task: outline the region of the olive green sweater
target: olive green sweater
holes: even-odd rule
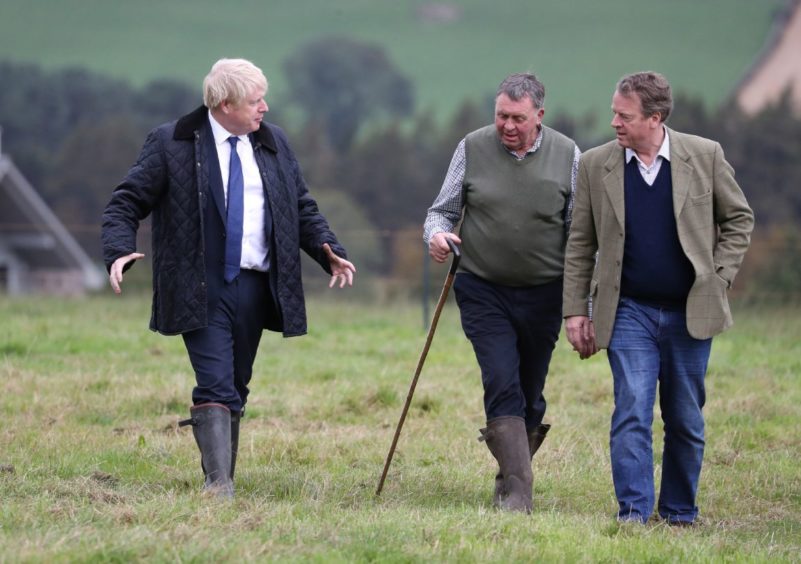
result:
[[[469,272],[491,282],[511,286],[529,286],[547,283],[563,275],[566,238],[565,215],[571,193],[571,175],[575,151],[575,142],[554,130],[544,126],[541,145],[534,153],[521,160],[515,159],[501,143],[493,124],[468,134],[466,138],[466,168],[463,186],[465,203],[460,236],[462,240],[462,255],[460,270]]]

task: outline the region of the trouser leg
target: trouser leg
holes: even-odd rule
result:
[[[196,385],[192,394],[193,404],[220,403],[227,406],[234,412],[240,412],[246,404],[253,367],[266,319],[273,309],[268,274],[244,270],[237,279],[224,287],[218,300],[210,313],[207,327],[182,334],[196,377]]]
[[[182,334],[195,373],[196,385],[192,394],[193,403],[196,408],[211,404],[223,406],[228,410],[227,432],[228,460],[227,473],[231,482],[234,476],[238,453],[240,420],[249,392],[248,386],[266,318],[274,312],[267,274],[243,270],[235,281],[226,285],[209,315],[208,327]],[[192,426],[195,430],[197,440],[197,426]]]
[[[550,426],[541,424],[545,409],[543,390],[549,364],[561,325],[561,279],[538,287],[516,288],[504,287],[489,283],[469,274],[461,274],[456,277],[454,288],[464,330],[473,347],[481,371],[486,419],[490,421],[501,418],[516,417],[525,420],[525,445],[521,444],[521,455],[530,463],[532,456],[540,446]],[[495,478],[494,502],[497,506],[507,493],[503,471],[499,469]],[[487,429],[482,429],[480,440],[487,440]]]
[[[692,523],[698,515],[696,497],[705,446],[703,408],[705,401],[705,387],[704,382],[711,346],[711,339],[699,340],[692,338],[687,332],[685,315],[680,312],[671,312],[667,317],[663,341],[662,368],[660,380],[660,404],[664,428],[664,443],[661,484],[658,505],[659,516],[673,523]]]
[[[645,522],[653,511],[654,495],[652,436],[653,410],[659,373],[659,349],[656,339],[657,320],[646,310],[627,298],[621,298],[608,351],[608,357],[613,377],[615,405],[610,432],[610,452],[614,486],[619,506],[618,518],[622,520],[633,520]]]
[[[546,408],[546,401],[543,393],[551,359],[560,332],[562,321],[562,279],[539,286],[511,289],[512,300],[515,305],[512,311],[514,324],[518,340],[517,347],[520,357],[519,378],[524,397],[526,426],[530,434],[542,424]]]

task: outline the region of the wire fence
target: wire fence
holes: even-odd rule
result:
[[[338,237],[349,253],[349,259],[357,266],[357,281],[351,293],[359,299],[366,299],[381,303],[397,300],[422,300],[426,303],[437,298],[448,268],[448,264],[437,264],[430,260],[422,240],[422,226],[403,229],[352,229],[334,226]],[[751,246],[731,291],[732,298],[747,303],[801,304],[801,233],[796,228],[755,231]],[[146,220],[139,229],[137,247],[147,257],[126,274],[126,285],[132,290],[149,291],[150,280],[151,240],[150,222]],[[102,263],[99,224],[66,223],[65,227],[78,241],[90,257],[102,268]],[[304,255],[303,261],[304,285],[308,294],[313,295],[327,289],[327,277],[318,266]],[[0,220],[0,250],[3,245],[3,235],[36,230],[36,226],[26,223]]]

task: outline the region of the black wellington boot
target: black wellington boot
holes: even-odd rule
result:
[[[497,508],[506,511],[516,511],[530,513],[532,506],[532,485],[533,481],[529,448],[524,419],[521,417],[506,416],[493,419],[487,422],[487,430],[484,436],[488,448],[498,462],[503,479],[503,488]]]
[[[204,490],[220,498],[233,498],[234,492],[232,478],[232,427],[231,411],[225,405],[214,403],[196,405],[190,408],[190,419],[180,423],[192,425],[194,437],[201,454],[201,464],[205,477]]]

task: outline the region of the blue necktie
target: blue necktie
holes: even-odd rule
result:
[[[227,139],[231,145],[230,167],[229,172],[227,197],[228,201],[227,208],[225,258],[224,278],[226,282],[231,282],[236,279],[240,271],[243,229],[244,183],[241,162],[236,150],[238,138],[233,136]]]

